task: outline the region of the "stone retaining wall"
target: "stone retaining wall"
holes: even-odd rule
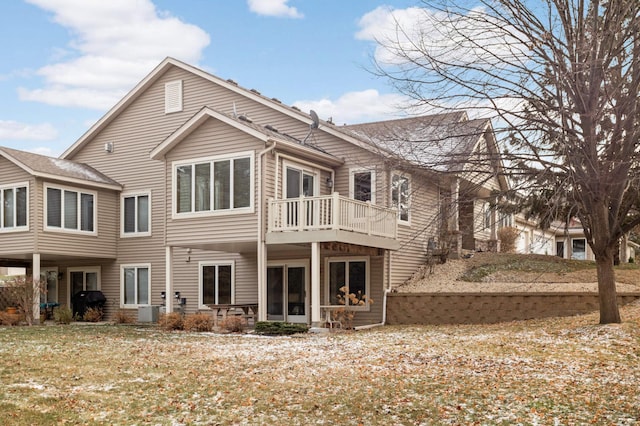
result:
[[[387,301],[387,325],[410,324],[471,324],[492,323],[550,317],[568,316],[592,312],[599,309],[598,294],[569,292],[563,293],[556,292],[552,293],[389,293]],[[618,293],[618,305],[624,305],[640,298],[640,293]]]

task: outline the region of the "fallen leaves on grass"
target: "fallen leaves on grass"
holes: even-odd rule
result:
[[[622,310],[626,322],[619,325],[595,326],[596,315],[488,325],[383,327],[366,331],[298,337],[272,337],[162,332],[156,329],[119,326],[59,326],[0,329],[0,418],[15,412],[15,424],[48,423],[117,424],[347,424],[427,425],[432,424],[634,424],[640,420],[640,370],[640,305],[631,305]]]

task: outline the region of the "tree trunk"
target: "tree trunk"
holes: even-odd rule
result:
[[[613,266],[613,256],[611,252],[603,256],[596,256],[598,284],[600,312],[600,324],[620,323],[621,319],[618,307],[615,280],[615,274]]]

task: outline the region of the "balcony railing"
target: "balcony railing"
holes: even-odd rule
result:
[[[273,200],[269,200],[268,217],[268,232],[335,230],[350,231],[368,235],[395,239],[397,235],[397,210],[386,208],[340,196],[337,192],[330,195]]]

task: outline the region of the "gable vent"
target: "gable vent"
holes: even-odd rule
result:
[[[165,113],[179,112],[182,111],[183,107],[182,80],[177,80],[165,84]]]

